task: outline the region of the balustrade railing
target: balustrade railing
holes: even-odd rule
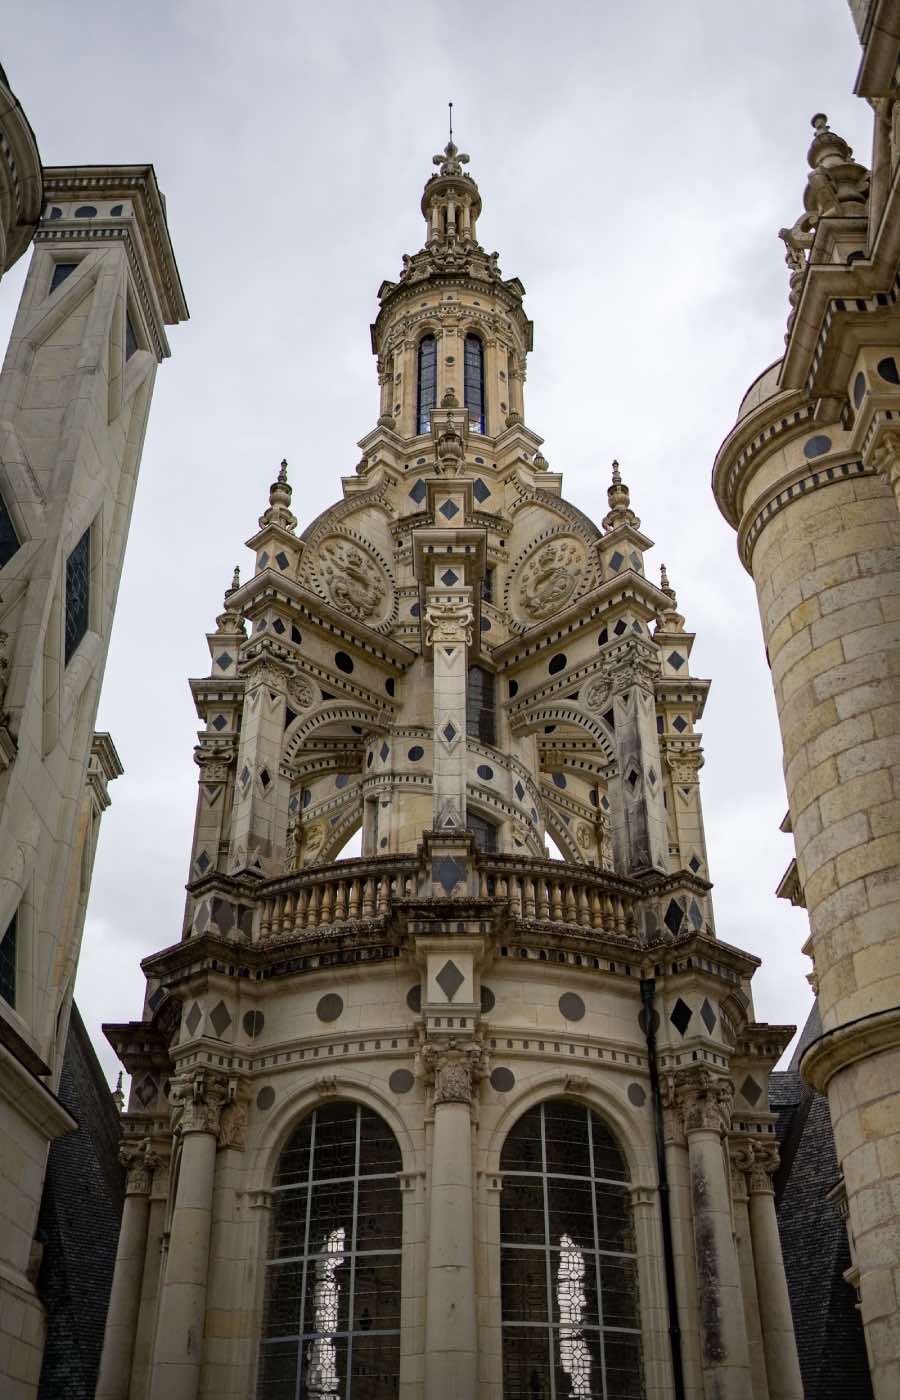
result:
[[[393,901],[426,897],[425,872],[416,855],[344,860],[324,866],[313,866],[270,883],[272,888],[260,890],[259,938],[285,937],[385,916]],[[506,904],[513,918],[577,927],[628,939],[636,936],[635,904],[639,893],[628,880],[591,867],[505,855],[480,854],[477,860],[478,896]]]

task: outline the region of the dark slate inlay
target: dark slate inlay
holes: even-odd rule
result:
[[[226,727],[227,723],[226,717],[221,714],[217,714],[212,721],[212,727],[219,731]]]
[[[336,1021],[343,1012],[344,1004],[342,997],[336,993],[329,993],[320,998],[316,1007],[316,1015],[319,1020],[328,1023]]]
[[[336,789],[340,790],[346,787],[350,781],[350,775],[345,773],[338,774],[335,780],[335,785]]]
[[[703,915],[696,899],[692,899],[688,909],[688,917],[695,931],[699,931],[703,924]]]
[[[611,556],[609,561],[611,566],[614,571],[618,571],[624,562],[624,555],[616,549]]]
[[[477,776],[486,781],[491,781],[494,776],[494,770],[488,764],[480,764],[476,770]]]
[[[421,985],[417,983],[409,988],[406,995],[406,1003],[409,1009],[418,1015],[421,1009]]]
[[[491,1086],[497,1093],[506,1093],[511,1091],[515,1086],[516,1081],[513,1073],[508,1067],[502,1066],[498,1066],[491,1071],[490,1080]]]
[[[692,855],[688,863],[690,869],[696,874],[702,867],[702,863],[696,855]]]
[[[284,551],[280,551],[275,555],[275,560],[279,567],[282,571],[286,570],[289,564],[289,558]]]
[[[567,664],[567,658],[565,654],[560,653],[553,656],[548,663],[548,674],[557,674],[566,668]]]
[[[510,680],[508,684],[508,693],[510,698],[514,698],[518,693],[519,686],[517,680]]]
[[[452,857],[444,856],[433,862],[433,877],[441,886],[449,896],[458,883],[466,877],[466,864]]]
[[[276,617],[273,622],[273,629],[277,634],[282,635],[286,630],[286,623],[280,618]]]
[[[673,936],[678,934],[684,920],[684,911],[674,898],[670,900],[664,915],[664,921],[667,927]]]
[[[681,654],[673,650],[666,659],[673,669],[677,671],[686,664],[685,659]]]
[[[439,508],[439,512],[449,521],[459,512],[459,507],[453,500],[446,500]]]
[[[417,479],[413,486],[408,493],[410,497],[416,504],[420,504],[427,494],[427,488],[423,479]]]
[[[395,678],[391,677],[385,681],[385,690],[389,697],[394,697],[396,685]]]
[[[342,651],[335,653],[335,663],[338,669],[346,674],[351,674],[354,669],[354,664],[349,655]]]
[[[757,1104],[763,1092],[762,1088],[756,1080],[748,1074],[741,1087],[741,1093],[745,1100],[753,1107]]]
[[[584,1018],[587,1009],[583,1000],[577,993],[567,992],[560,996],[558,1004],[560,1012],[566,1020],[576,1022]]]
[[[614,624],[613,631],[616,636],[622,636],[627,629],[627,625],[625,621],[620,619]]]
[[[382,762],[386,762],[390,753],[390,749],[386,742],[383,742],[379,751]]]
[[[149,1074],[145,1074],[137,1086],[135,1090],[136,1095],[142,1106],[146,1109],[150,1102],[156,1097],[157,1091],[157,1086],[155,1081]]]
[[[195,1034],[202,1019],[202,1012],[197,1002],[195,1000],[186,1018],[186,1025],[188,1030],[191,1035]]]
[[[627,1089],[627,1096],[631,1104],[637,1107],[642,1107],[646,1101],[646,1094],[642,1086],[637,1083],[630,1083]]]
[[[480,620],[480,631],[485,632],[491,629],[492,625],[490,619],[484,616],[482,616]]]
[[[559,789],[562,790],[567,787],[567,780],[564,774],[560,772],[555,772],[551,775],[553,784]]]
[[[451,587],[459,581],[459,577],[453,570],[448,568],[440,577],[445,586]]]
[[[525,795],[526,789],[520,780],[516,783],[514,791],[519,801],[523,800]]]
[[[275,1090],[270,1086],[264,1086],[259,1091],[257,1095],[256,1102],[257,1108],[262,1111],[266,1111],[272,1107],[275,1101]]]
[[[683,1037],[692,1019],[692,1012],[688,1005],[679,997],[676,1001],[670,1016],[670,1021],[680,1033]]]
[[[808,440],[805,444],[803,450],[804,454],[807,459],[812,459],[822,455],[830,450],[832,446],[832,441],[826,434],[817,434]]]
[[[447,721],[442,731],[444,738],[448,744],[452,744],[458,732],[452,721]]]
[[[893,356],[889,356],[880,360],[877,364],[877,372],[881,378],[890,383],[895,385],[900,384],[900,373],[898,370],[897,362]]]
[[[407,1069],[399,1068],[393,1071],[389,1077],[389,1086],[392,1091],[397,1094],[404,1094],[409,1092],[413,1087],[415,1082],[413,1074]]]
[[[221,999],[210,1014],[210,1022],[217,1038],[222,1038],[227,1030],[232,1025],[232,1018],[227,1008]]]
[[[264,1014],[258,1010],[250,1010],[245,1013],[242,1023],[245,1034],[251,1038],[255,1038],[262,1032],[265,1022]]]
[[[475,480],[473,487],[473,494],[479,503],[483,503],[491,493],[490,489],[480,477]]]
[[[295,625],[292,625],[291,630],[291,641],[298,645],[302,645],[302,635],[299,630]]]
[[[203,875],[209,867],[211,862],[205,850],[200,853],[195,862],[198,869],[199,869]]]
[[[717,1022],[716,1013],[708,999],[705,997],[700,1010],[700,1015],[710,1036]]]
[[[866,385],[866,379],[863,372],[859,371],[855,378],[852,392],[853,396],[854,406],[858,409],[862,402],[865,393]]]
[[[228,669],[233,663],[234,659],[229,652],[225,651],[218,656],[216,663],[222,670]]]
[[[437,985],[451,1003],[454,997],[464,982],[465,978],[453,960],[449,958],[435,978]]]
[[[688,722],[682,715],[677,715],[673,722],[673,728],[679,733],[683,733],[688,726]]]
[[[419,745],[413,745],[408,751],[408,759],[412,762],[419,762],[424,756],[424,748]]]
[[[496,1002],[495,994],[489,986],[482,984],[480,992],[480,997],[481,1013],[487,1015],[494,1009]]]

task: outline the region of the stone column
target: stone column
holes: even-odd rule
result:
[[[478,1349],[477,1338],[471,1105],[476,1083],[482,1071],[483,1053],[477,1042],[460,1044],[451,1040],[445,1043],[428,1041],[422,1048],[421,1058],[426,1074],[433,1079],[432,1099],[434,1115],[431,1174],[429,1194],[429,1229],[426,1280],[425,1393],[430,1400],[461,1400],[476,1395]]]
[[[127,1169],[125,1199],[120,1229],[96,1395],[97,1400],[127,1400],[131,1380],[132,1360],[147,1242],[151,1182],[156,1160],[150,1150],[149,1139],[137,1144],[129,1144],[120,1150],[120,1159]]]
[[[804,1391],[800,1370],[775,1208],[772,1178],[779,1161],[777,1146],[767,1143],[753,1145],[753,1162],[749,1178],[750,1186],[749,1211],[753,1253],[769,1390],[771,1400],[803,1400]]]
[[[734,1230],[744,1303],[744,1312],[754,1400],[771,1400],[767,1378],[765,1354],[752,1244],[748,1197],[747,1172],[751,1169],[754,1160],[752,1144],[740,1141],[731,1146],[731,1186],[734,1217]]]
[[[722,1139],[729,1125],[732,1095],[730,1083],[703,1066],[675,1071],[675,1090],[680,1104],[688,1146],[704,1391],[708,1400],[753,1400],[740,1270],[734,1240],[728,1175]]]
[[[140,1304],[135,1333],[129,1400],[145,1400],[152,1354],[157,1304],[163,1272],[163,1244],[165,1236],[169,1178],[169,1163],[167,1157],[161,1159],[153,1175],[150,1193],[147,1241],[142,1279]]]
[[[149,1400],[196,1400],[203,1356],[203,1340],[215,1165],[221,1111],[227,1099],[227,1080],[202,1071],[177,1077],[169,1094],[175,1106],[175,1127],[182,1144],[163,1286],[161,1292],[149,1396]]]

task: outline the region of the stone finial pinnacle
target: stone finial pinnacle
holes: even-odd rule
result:
[[[240,586],[240,568],[236,565],[234,569],[230,587],[226,592],[226,598],[229,593],[236,591]]]
[[[287,484],[287,473],[288,463],[286,457],[281,460],[277,481],[281,484]]]
[[[665,563],[660,563],[660,586],[663,591],[668,591],[669,587],[669,581]]]
[[[617,486],[621,485],[621,475],[618,461],[613,458],[612,465],[612,485]]]
[[[123,1087],[123,1072],[119,1071],[115,1088],[111,1095],[119,1113],[123,1112],[125,1103],[125,1099]]]
[[[462,166],[470,162],[470,155],[460,152],[451,137],[443,152],[432,157],[433,163],[439,167],[439,174],[443,176],[452,175],[462,175]]]

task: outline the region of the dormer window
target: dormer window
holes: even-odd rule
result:
[[[471,430],[480,433],[485,433],[484,355],[482,340],[476,335],[470,334],[465,337],[464,350],[464,402],[469,414],[470,426]]]
[[[417,383],[417,425],[416,430],[418,434],[430,432],[430,414],[436,403],[437,377],[437,350],[435,335],[426,335],[420,342],[418,350]]]

